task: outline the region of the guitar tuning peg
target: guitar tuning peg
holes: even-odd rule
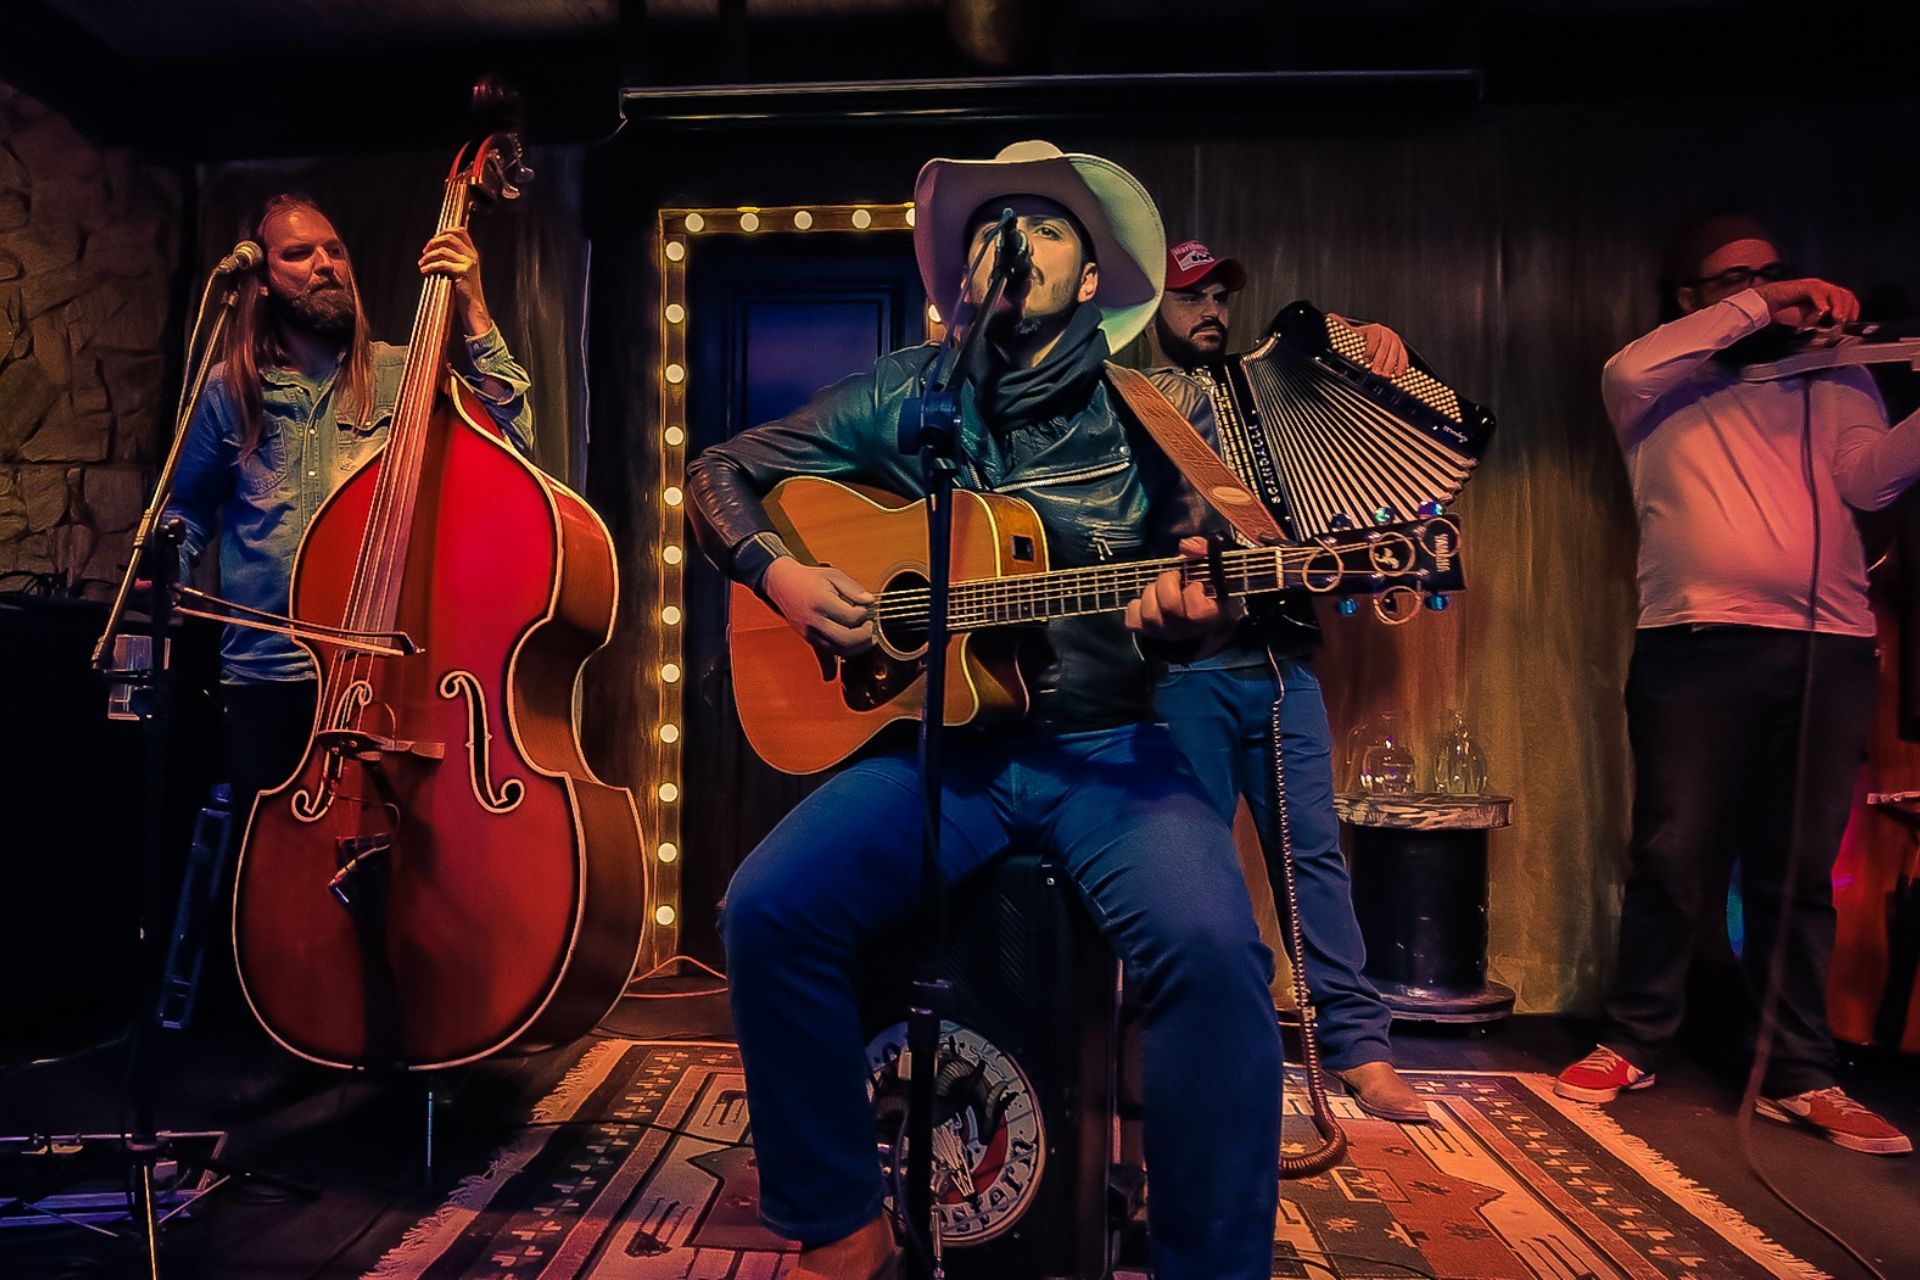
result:
[[[1357,615],[1359,607],[1359,603],[1357,599],[1350,597],[1344,597],[1335,602],[1335,610],[1338,615],[1344,617],[1351,617]]]
[[[1425,598],[1425,604],[1428,609],[1435,612],[1444,611],[1450,607],[1451,601],[1450,596],[1445,593],[1430,593]]]

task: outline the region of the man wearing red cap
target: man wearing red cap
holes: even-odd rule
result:
[[[1199,662],[1170,666],[1156,693],[1156,706],[1199,774],[1217,811],[1228,821],[1244,795],[1268,860],[1277,908],[1284,914],[1280,827],[1271,785],[1271,706],[1281,702],[1281,752],[1307,980],[1326,1061],[1368,1114],[1404,1123],[1430,1123],[1428,1107],[1391,1066],[1390,1011],[1362,972],[1366,955],[1352,901],[1350,877],[1338,844],[1328,717],[1311,658],[1320,635],[1309,605],[1284,603],[1255,608],[1228,648]],[[1153,323],[1155,341],[1165,359],[1220,395],[1225,386],[1208,371],[1225,356],[1230,332],[1230,296],[1246,286],[1247,273],[1237,260],[1217,257],[1197,239],[1168,249],[1167,290]],[[1408,362],[1402,340],[1383,325],[1359,325],[1375,370],[1391,378]]]
[[[1217,259],[1203,242],[1188,240],[1168,248],[1165,292],[1153,324],[1154,339],[1167,364],[1186,371],[1221,359],[1226,353],[1230,307],[1229,296],[1245,288],[1248,274],[1236,259]]]
[[[1768,382],[1744,382],[1740,366],[1770,357],[1795,328],[1856,320],[1860,308],[1852,292],[1783,266],[1772,236],[1748,218],[1719,216],[1683,228],[1668,251],[1661,307],[1677,317],[1624,348],[1606,364],[1601,391],[1627,463],[1639,524],[1639,622],[1625,695],[1636,782],[1631,847],[1616,970],[1599,1047],[1559,1075],[1557,1093],[1596,1104],[1653,1084],[1659,1059],[1681,1023],[1686,975],[1701,914],[1719,911],[1737,858],[1748,927],[1742,963],[1756,996],[1768,986],[1774,941],[1783,938],[1777,1024],[1756,1110],[1765,1117],[1803,1126],[1846,1148],[1878,1154],[1911,1152],[1910,1140],[1837,1086],[1825,991],[1835,932],[1831,878],[1871,720],[1878,672],[1864,553],[1851,511],[1883,508],[1920,476],[1920,416],[1890,429],[1874,383],[1857,367]]]

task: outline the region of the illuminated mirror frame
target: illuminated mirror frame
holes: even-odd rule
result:
[[[688,544],[683,506],[688,437],[686,391],[689,382],[687,280],[695,240],[715,236],[780,235],[911,231],[914,219],[913,205],[905,203],[661,209],[656,223],[662,351],[657,377],[659,520],[656,540],[642,552],[653,572],[641,575],[641,612],[655,623],[646,673],[657,689],[658,711],[648,729],[640,802],[647,830],[655,834],[651,903],[653,950],[648,966],[679,954],[683,795],[684,571],[687,556],[699,553]]]

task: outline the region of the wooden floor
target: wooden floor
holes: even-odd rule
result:
[[[416,1078],[381,1081],[310,1068],[290,1059],[235,1017],[164,1038],[159,1057],[163,1127],[228,1131],[224,1155],[242,1166],[309,1184],[315,1193],[304,1196],[240,1179],[219,1189],[194,1213],[171,1222],[162,1237],[165,1275],[220,1280],[293,1280],[356,1277],[438,1203],[449,1185],[478,1166],[577,1057],[578,1045],[522,1060],[487,1063],[437,1080],[432,1186],[425,1177],[425,1082]],[[1615,1118],[1789,1249],[1837,1276],[1861,1274],[1834,1246],[1772,1199],[1752,1178],[1735,1146],[1731,1113],[1738,1091],[1738,1068],[1716,1075],[1697,1052],[1662,1072],[1658,1087],[1624,1097],[1610,1109]],[[1757,1155],[1783,1189],[1848,1237],[1892,1278],[1920,1277],[1920,1160],[1875,1158],[1851,1153],[1764,1121],[1755,1127]],[[116,1046],[37,1068],[18,1056],[0,1066],[0,1135],[112,1131],[123,1113],[124,1049]],[[1583,1027],[1555,1017],[1521,1017],[1487,1031],[1399,1031],[1396,1050],[1405,1068],[1553,1071],[1590,1046]],[[134,1244],[68,1226],[0,1226],[0,1276],[20,1280],[145,1274]],[[695,994],[686,998],[626,1000],[604,1024],[609,1033],[658,1038],[727,1038],[725,999]],[[1847,1087],[1911,1132],[1920,1132],[1920,1065],[1913,1060],[1867,1057],[1848,1065]],[[78,1167],[0,1157],[0,1197]],[[653,984],[651,996],[711,988],[711,981]]]

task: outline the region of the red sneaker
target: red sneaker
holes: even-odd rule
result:
[[[1635,1067],[1610,1048],[1602,1045],[1558,1074],[1554,1088],[1556,1094],[1578,1101],[1599,1104],[1613,1101],[1622,1090],[1637,1090],[1652,1086],[1657,1076]]]
[[[1754,1103],[1757,1114],[1774,1120],[1808,1127],[1843,1148],[1874,1154],[1893,1155],[1911,1153],[1913,1142],[1891,1124],[1849,1096],[1837,1084],[1825,1088],[1776,1099],[1761,1097]]]

